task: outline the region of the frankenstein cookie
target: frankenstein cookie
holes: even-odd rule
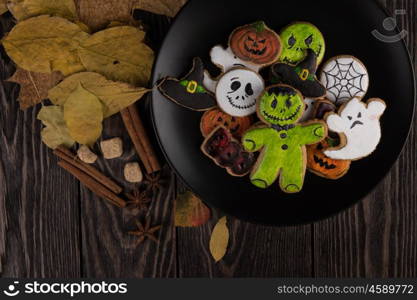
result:
[[[364,97],[367,92],[369,85],[369,75],[367,70],[363,63],[358,59],[352,56],[339,56],[332,58],[324,64],[320,77],[321,81],[327,90],[327,98],[332,101],[337,105],[345,103],[355,97],[361,99]]]
[[[359,160],[368,156],[374,152],[381,139],[381,133],[380,118],[383,114],[386,108],[385,102],[380,99],[370,99],[366,104],[357,98],[354,98],[341,107],[338,114],[332,113],[327,115],[326,120],[329,130],[340,133],[342,141],[341,146],[333,149],[329,149],[324,152],[326,156],[334,159],[349,160]]]
[[[282,48],[281,39],[274,31],[267,27],[265,23],[261,21],[240,27],[234,30],[229,39],[229,45],[234,54],[241,59],[257,65],[264,66],[270,65],[277,61],[281,53]]]
[[[263,126],[255,127],[247,132],[242,139],[244,147],[247,151],[253,152],[262,151],[250,177],[252,183],[256,186],[262,188],[266,188],[270,186],[280,177],[280,186],[283,191],[287,193],[295,193],[300,192],[303,186],[306,168],[306,152],[305,145],[314,144],[324,139],[327,135],[327,129],[325,123],[320,121],[316,121],[301,125],[296,122],[302,117],[304,110],[303,96],[299,92],[290,86],[282,85],[278,85],[267,88],[259,99],[258,110],[258,116],[266,124]]]
[[[246,69],[238,68],[240,69],[234,69],[224,74],[219,80],[216,87],[216,97],[218,105],[225,113],[235,117],[244,117],[256,113],[256,103],[257,99],[261,94],[265,88],[263,79],[260,75],[253,71]]]
[[[301,62],[296,65],[292,65],[284,63],[279,63],[275,64],[272,68],[272,73],[275,78],[282,83],[290,85],[299,90],[305,97],[312,98],[318,98],[322,97],[327,93],[325,88],[316,77],[317,61],[317,57],[313,50],[307,48],[307,56]]]
[[[286,63],[295,65],[303,60],[306,54],[306,49],[312,49],[317,57],[317,66],[321,63],[323,59],[326,47],[324,37],[318,28],[311,23],[303,22],[297,22],[288,26],[281,31],[280,35],[283,45],[283,50],[280,57],[280,61]]]
[[[167,78],[159,85],[159,91],[168,99],[184,107],[191,109],[191,110],[202,111],[208,110],[216,106],[216,101],[214,95],[203,87],[204,67],[200,58],[194,58],[193,63],[193,67],[189,74],[180,80],[173,78]]]
[[[247,175],[250,171],[254,164],[256,159],[254,154],[244,151],[241,144],[233,138],[231,133],[225,128],[220,126],[215,129],[206,139],[200,149],[219,166],[227,169],[228,173],[233,176],[241,177]]]

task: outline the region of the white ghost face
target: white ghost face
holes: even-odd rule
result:
[[[261,66],[250,63],[251,62],[244,61],[237,57],[232,51],[230,47],[225,49],[221,46],[215,46],[210,53],[211,59],[214,64],[222,68],[223,72],[227,72],[234,68],[240,67],[249,69],[258,72]]]
[[[256,73],[247,69],[234,69],[223,75],[218,82],[216,89],[216,96],[219,107],[225,112],[231,116],[240,117],[248,116],[256,112],[256,107],[257,99],[261,94],[265,88],[264,80]]]

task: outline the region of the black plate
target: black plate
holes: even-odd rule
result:
[[[373,0],[345,0],[329,5],[330,1],[295,0],[289,1],[191,0],[176,19],[161,49],[155,66],[153,83],[166,76],[181,76],[187,72],[194,56],[201,56],[209,66],[208,52],[214,45],[226,42],[229,35],[235,27],[263,19],[268,26],[277,31],[289,23],[298,20],[311,22],[320,28],[326,38],[327,50],[325,59],[342,54],[351,54],[361,59],[367,66],[371,79],[371,85],[366,98],[379,97],[386,100],[388,107],[382,119],[383,138],[376,152],[370,157],[354,163],[348,175],[337,181],[327,180],[307,173],[303,192],[291,195],[283,194],[276,185],[266,191],[252,186],[248,178],[233,178],[200,152],[200,146],[203,140],[199,128],[201,113],[186,110],[165,99],[158,91],[154,91],[152,109],[154,124],[161,146],[171,166],[192,190],[206,202],[230,215],[251,222],[272,225],[292,225],[312,222],[328,217],[353,205],[369,193],[387,174],[401,152],[409,132],[413,116],[415,96],[413,69],[404,42],[386,43],[376,39],[371,33],[375,29],[386,35],[393,35],[397,32],[388,32],[382,27],[387,15]]]

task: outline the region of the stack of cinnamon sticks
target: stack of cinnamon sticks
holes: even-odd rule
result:
[[[144,127],[138,111],[135,105],[133,105],[121,111],[122,118],[129,135],[133,143],[137,153],[143,164],[145,168],[147,173],[150,174],[160,171],[161,167],[156,156]]]
[[[71,151],[61,145],[52,153],[62,160],[58,161],[58,165],[70,173],[89,189],[98,196],[121,208],[126,207],[126,201],[119,196],[124,189],[112,180],[101,173],[92,166],[80,161]]]

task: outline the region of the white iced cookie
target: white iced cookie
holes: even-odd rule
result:
[[[369,86],[369,75],[367,70],[363,63],[358,59],[352,56],[339,56],[329,59],[324,65],[320,77],[321,83],[327,88],[327,98],[337,105],[344,103],[355,97],[361,99],[364,97],[368,90]]]
[[[234,69],[224,74],[220,79],[216,87],[216,92],[215,92],[218,105],[225,113],[235,117],[243,117],[251,115],[256,112],[256,107],[257,99],[261,94],[265,87],[262,77],[256,72],[246,69]]]
[[[235,55],[230,48],[225,49],[219,45],[214,47],[213,47],[210,53],[211,61],[218,67],[222,70],[222,73],[225,73],[229,71],[234,68],[244,68],[252,70],[258,73],[262,66],[253,64],[249,62],[242,60]],[[217,80],[211,78],[210,74],[207,72],[205,72],[203,83],[203,86],[208,90],[214,93],[218,82]]]
[[[251,63],[247,61],[242,60],[235,55],[229,46],[226,50],[220,45],[213,47],[210,53],[212,63],[222,69],[223,73],[227,72],[234,68],[246,68],[258,72],[262,66]]]
[[[304,101],[305,104],[305,108],[304,113],[302,117],[298,122],[301,123],[306,122],[313,119],[314,117],[314,104],[316,101],[315,99],[307,98],[305,98]]]
[[[326,119],[328,128],[332,131],[342,134],[345,140],[341,148],[337,149],[332,149],[325,151],[325,155],[333,159],[342,160],[358,160],[366,157],[373,153],[380,141],[381,137],[381,133],[380,118],[383,114],[386,108],[386,103],[380,99],[370,99],[365,105],[359,98],[354,98],[348,102],[340,109],[339,114],[329,114]]]

